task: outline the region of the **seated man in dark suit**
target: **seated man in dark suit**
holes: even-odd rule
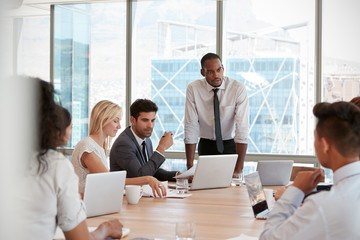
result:
[[[160,167],[165,160],[164,154],[165,150],[172,146],[173,140],[171,132],[165,132],[159,143],[158,146],[154,152],[150,137],[152,133],[155,123],[155,119],[158,108],[154,102],[146,99],[137,99],[130,107],[130,116],[131,125],[122,132],[116,140],[113,145],[110,152],[110,171],[127,170],[127,177],[153,176],[161,181],[172,180],[176,180],[172,177],[176,176],[176,171],[167,171],[161,168]]]

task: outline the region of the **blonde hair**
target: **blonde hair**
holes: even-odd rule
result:
[[[106,100],[101,100],[103,101],[98,102],[93,108],[91,112],[89,128],[89,135],[98,134],[102,134],[103,132],[103,127],[110,122],[120,113],[121,116],[122,112],[122,108],[118,105],[110,101]],[[112,138],[111,137],[107,137],[104,142],[103,146],[106,156],[108,156],[108,152]]]

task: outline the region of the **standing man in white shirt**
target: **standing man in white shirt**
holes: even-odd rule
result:
[[[185,137],[184,139],[186,152],[187,164],[188,169],[192,167],[194,160],[196,145],[200,136],[198,151],[199,155],[234,154],[238,154],[238,160],[234,171],[234,175],[242,174],[247,147],[249,130],[249,107],[247,93],[244,84],[236,80],[223,76],[224,70],[220,57],[216,54],[212,53],[207,53],[201,60],[201,73],[204,78],[193,82],[188,85],[186,93],[185,118]]]
[[[311,192],[324,176],[320,169],[308,172],[299,172],[291,186],[289,186],[274,206],[267,219],[260,240],[269,239],[305,240],[320,239],[334,240],[341,239],[360,239],[360,230],[359,226],[360,218],[360,163],[359,159],[360,145],[360,109],[352,103],[344,102],[331,103],[320,103],[314,106],[313,112],[318,120],[314,133],[315,137],[314,147],[320,164],[326,168],[330,168],[333,172],[333,185],[330,191],[324,191],[307,197],[301,207],[300,206],[305,195]]]

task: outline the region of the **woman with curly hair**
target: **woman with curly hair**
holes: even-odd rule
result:
[[[84,204],[81,199],[78,192],[78,178],[70,162],[60,153],[55,150],[60,145],[66,144],[65,140],[67,135],[66,130],[67,126],[65,113],[63,108],[54,102],[54,90],[52,85],[39,79],[30,79],[38,82],[38,99],[37,124],[38,140],[35,154],[31,161],[25,178],[28,191],[23,200],[26,207],[24,218],[25,223],[24,226],[28,239],[52,239],[58,225],[63,231],[66,239],[104,239],[108,237],[116,238],[120,238],[122,234],[122,224],[116,219],[102,223],[94,232],[89,233],[86,223],[86,214]]]

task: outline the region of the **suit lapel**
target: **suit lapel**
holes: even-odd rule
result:
[[[129,137],[134,143],[136,147],[137,151],[137,155],[141,157],[137,159],[139,160],[137,161],[139,161],[141,165],[144,165],[146,162],[144,157],[142,153],[142,146],[139,146],[138,142],[137,141],[130,128],[132,127],[130,125],[125,131],[126,133]]]

